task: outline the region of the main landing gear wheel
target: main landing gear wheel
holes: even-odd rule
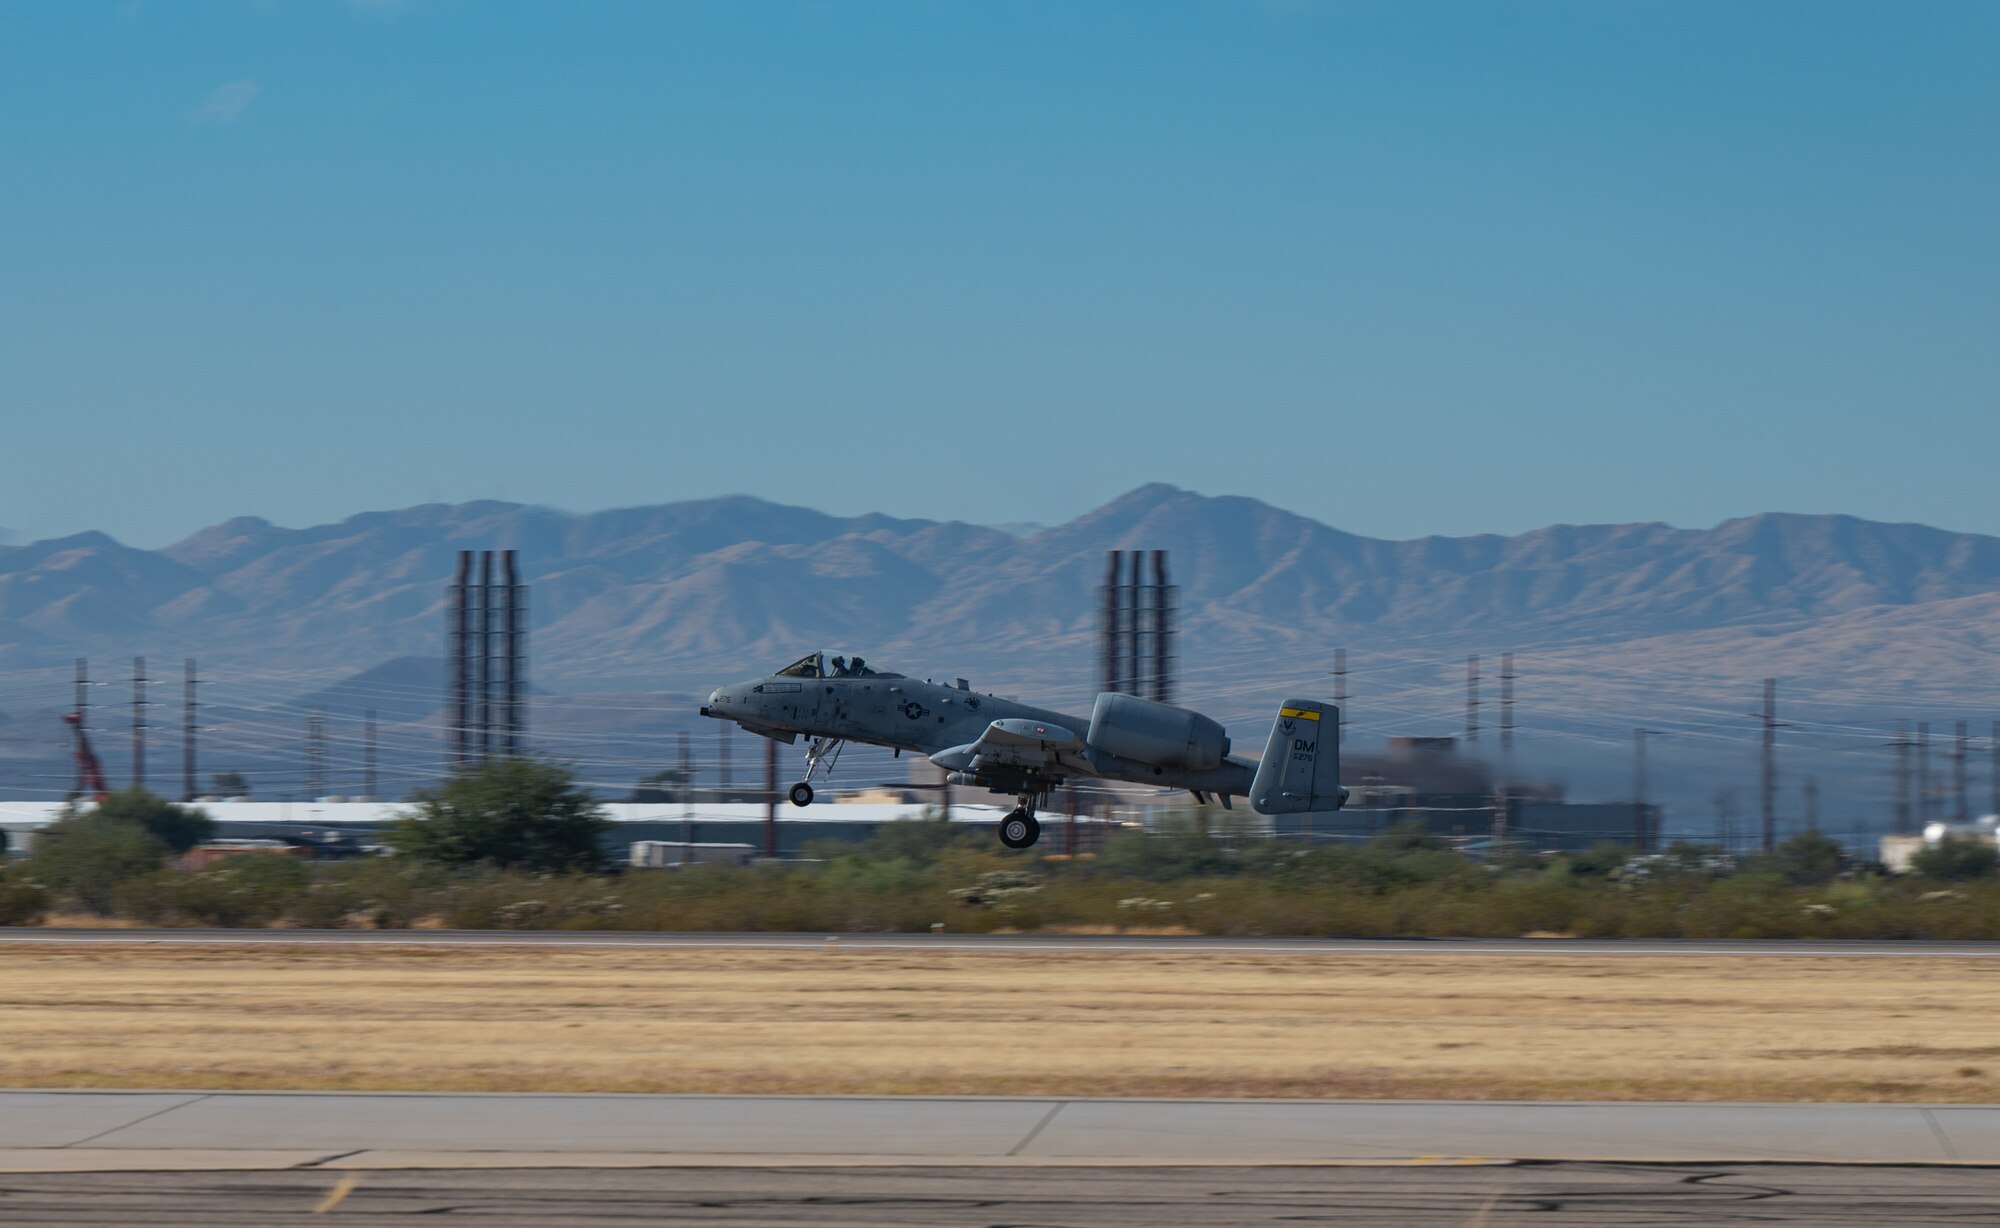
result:
[[[1033,815],[1017,809],[1011,813],[1000,823],[999,834],[1002,843],[1010,849],[1025,849],[1035,844],[1039,838],[1040,830],[1039,822]]]
[[[797,782],[790,787],[788,796],[790,801],[794,806],[803,808],[811,804],[814,798],[814,790],[807,782]]]

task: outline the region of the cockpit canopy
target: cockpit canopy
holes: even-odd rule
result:
[[[862,657],[824,651],[811,654],[778,671],[775,676],[798,678],[876,677],[899,677],[902,676],[869,668]]]

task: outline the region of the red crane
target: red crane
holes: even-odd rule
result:
[[[79,796],[88,795],[94,802],[103,803],[108,796],[109,790],[100,761],[92,748],[82,724],[81,713],[73,712],[63,715],[63,721],[71,727],[75,742],[74,756],[77,769],[77,786],[66,800],[75,801]]]

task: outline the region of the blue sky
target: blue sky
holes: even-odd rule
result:
[[[447,0],[0,3],[0,521],[18,541],[96,528],[151,546],[237,513],[302,525],[415,502],[500,497],[580,510],[742,492],[826,508],[999,522],[1063,520],[1148,480],[1259,497],[1355,531],[1386,536],[1521,530],[1552,522],[1663,520],[1692,527],[1763,510],[1836,511],[2000,533],[1991,469],[2000,448],[2000,4],[1807,2],[1229,3],[514,3]]]

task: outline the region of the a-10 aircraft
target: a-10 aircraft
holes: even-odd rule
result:
[[[849,741],[923,754],[946,771],[948,782],[1016,796],[1018,806],[1000,823],[999,837],[1010,849],[1032,846],[1040,835],[1036,812],[1061,785],[1072,779],[1095,779],[1188,790],[1199,801],[1247,796],[1254,810],[1264,814],[1337,811],[1348,797],[1339,784],[1339,709],[1315,700],[1287,699],[1281,705],[1261,761],[1231,757],[1231,743],[1220,723],[1189,709],[1110,692],[1099,694],[1087,720],[972,691],[962,678],[950,687],[870,668],[862,658],[815,652],[768,677],[722,686],[712,693],[701,715],[734,722],[750,732],[788,744],[808,738],[806,776],[789,788],[789,800],[802,808],[813,801],[812,778],[830,768],[840,748]]]

